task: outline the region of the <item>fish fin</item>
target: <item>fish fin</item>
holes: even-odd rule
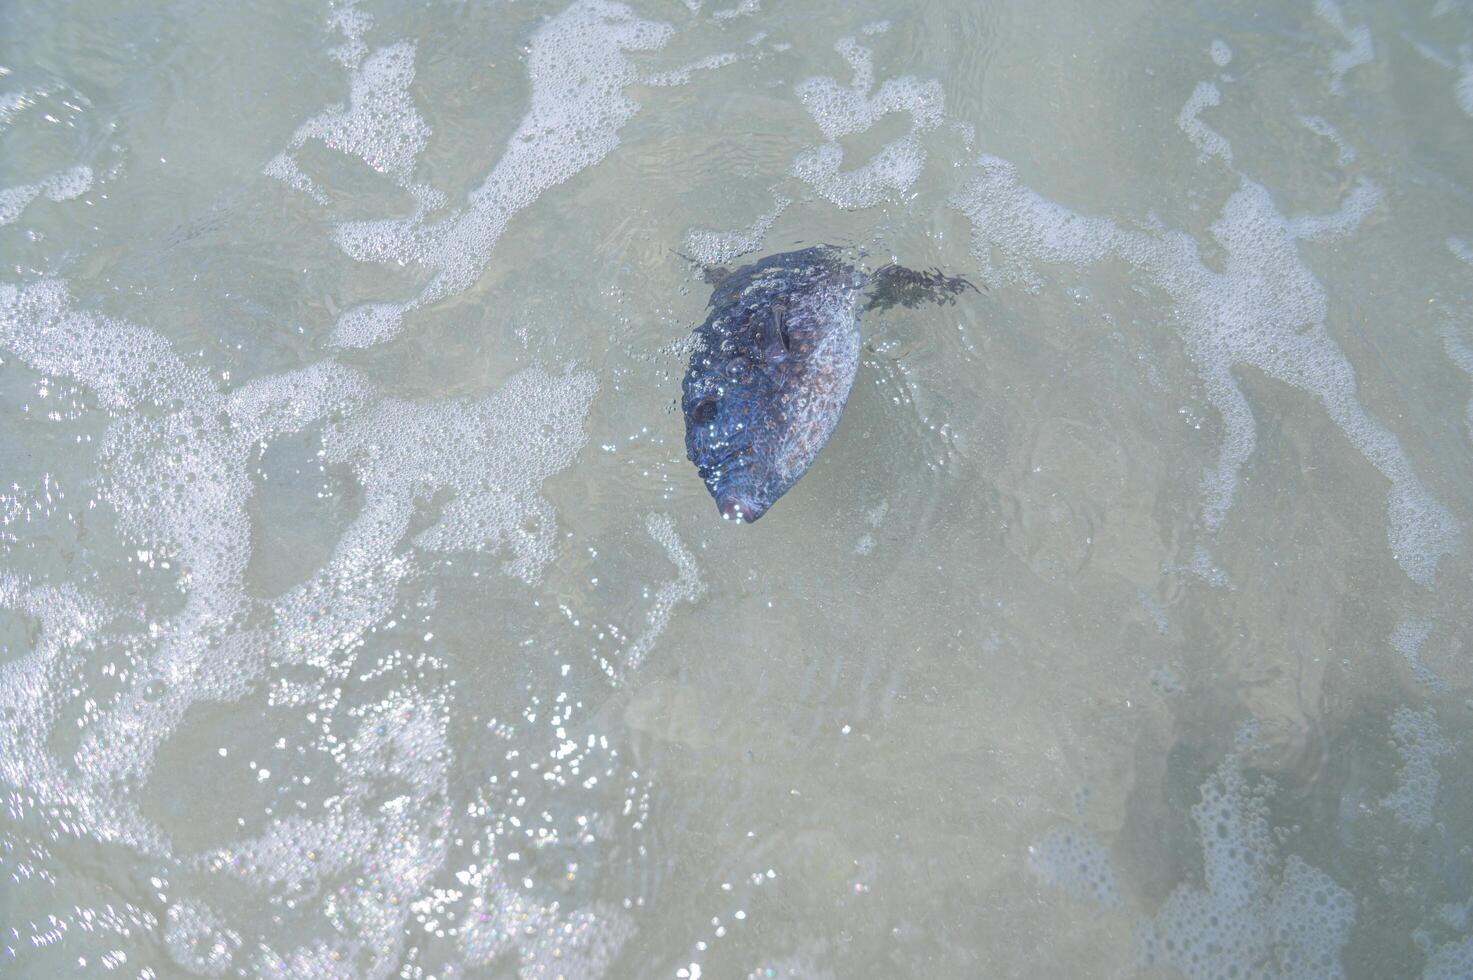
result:
[[[672,253],[685,260],[692,265],[700,268],[703,281],[707,284],[714,286],[718,285],[730,275],[731,270],[723,266],[705,264],[699,260],[674,249],[669,249]]]
[[[784,320],[786,309],[780,304],[775,304],[770,309],[763,326],[762,347],[765,356],[774,360],[780,360],[789,353],[791,344],[790,337],[785,327]]]
[[[892,263],[877,270],[871,277],[872,291],[865,310],[884,310],[900,305],[913,309],[924,302],[934,302],[940,305],[948,305],[955,302],[956,296],[967,289],[981,293],[974,284],[962,277],[948,277],[936,268],[926,271],[913,270]]]

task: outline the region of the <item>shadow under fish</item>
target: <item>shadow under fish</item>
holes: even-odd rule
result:
[[[686,420],[686,451],[725,519],[755,522],[803,476],[831,435],[848,399],[860,361],[860,318],[866,311],[931,302],[951,304],[959,293],[976,287],[962,278],[890,265],[868,274],[848,263],[836,246],[817,246],[770,256],[732,271],[708,267],[705,279],[714,285],[708,318],[695,332],[697,343],[683,382],[682,409]]]

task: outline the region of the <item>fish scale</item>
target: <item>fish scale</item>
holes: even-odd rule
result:
[[[803,476],[834,431],[848,398],[859,364],[861,312],[901,304],[912,306],[922,297],[945,303],[971,284],[934,273],[919,273],[892,265],[867,275],[846,262],[834,246],[818,246],[771,256],[732,272],[708,270],[708,279],[715,279],[708,318],[695,330],[696,346],[683,382],[682,408],[686,421],[686,449],[724,518],[755,522]]]

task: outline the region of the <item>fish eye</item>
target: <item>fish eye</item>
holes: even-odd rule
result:
[[[714,400],[705,400],[694,406],[691,411],[691,418],[697,424],[703,425],[708,423],[713,420],[716,414],[716,404]]]

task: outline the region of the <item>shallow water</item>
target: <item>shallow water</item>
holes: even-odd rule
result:
[[[9,4],[0,13],[0,890],[0,974],[19,977],[1460,977],[1473,975],[1473,580],[1473,7],[1466,3],[826,3],[147,3]],[[684,454],[678,383],[709,291],[681,253],[725,264],[817,241],[971,277],[985,293],[865,318],[865,356],[843,421],[809,474],[757,525],[724,524]]]

